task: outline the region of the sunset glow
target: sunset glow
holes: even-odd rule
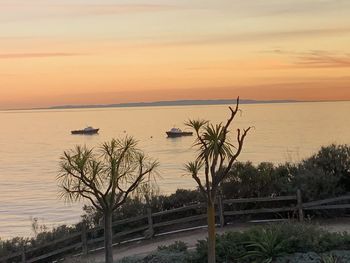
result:
[[[0,0],[0,109],[41,107],[70,104],[96,104],[183,99],[214,99],[240,97],[250,99],[350,100],[350,0],[251,0],[247,1],[235,0],[150,0]]]

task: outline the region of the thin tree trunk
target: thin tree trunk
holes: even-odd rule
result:
[[[207,210],[208,230],[208,263],[215,263],[215,258],[216,260],[215,253],[216,234],[215,232],[215,207],[213,202],[212,201],[208,201],[207,206]]]
[[[104,238],[105,256],[105,263],[113,263],[112,235],[112,212],[108,211],[104,213]]]

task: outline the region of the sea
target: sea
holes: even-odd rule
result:
[[[138,141],[138,146],[150,157],[159,161],[160,165],[158,170],[157,183],[161,194],[170,194],[179,189],[194,189],[196,185],[192,178],[184,171],[184,163],[195,159],[196,151],[193,147],[194,137],[167,138],[165,132],[174,127],[185,129],[184,123],[190,119],[205,119],[216,123],[225,122],[229,116],[228,105],[196,106],[144,107],[44,110],[0,111],[0,238],[4,240],[17,236],[33,236],[32,223],[35,217],[40,224],[50,228],[78,222],[83,212],[82,207],[84,203],[68,203],[59,197],[59,189],[57,180],[60,158],[65,150],[69,150],[76,145],[84,145],[97,148],[105,141],[126,136],[134,136]],[[295,103],[241,104],[241,110],[231,127],[231,140],[234,144],[237,128],[253,127],[246,139],[242,153],[239,157],[239,161],[250,161],[256,164],[260,162],[270,162],[277,164],[288,162],[298,162],[319,150],[321,146],[332,144],[350,144],[350,102],[299,102]],[[71,135],[70,130],[83,128],[89,125],[100,129],[99,134],[93,136]]]

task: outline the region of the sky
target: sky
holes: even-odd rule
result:
[[[287,99],[304,100],[350,100],[350,0],[146,0],[0,0],[0,109],[43,107],[72,104],[98,104],[185,99],[217,99],[241,97],[246,99],[269,100]]]

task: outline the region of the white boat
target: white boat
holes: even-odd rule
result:
[[[183,131],[179,128],[175,128],[175,127],[173,128],[169,131],[166,132],[167,136],[170,137],[177,137],[188,136],[192,136],[193,134],[193,132],[189,132]]]

